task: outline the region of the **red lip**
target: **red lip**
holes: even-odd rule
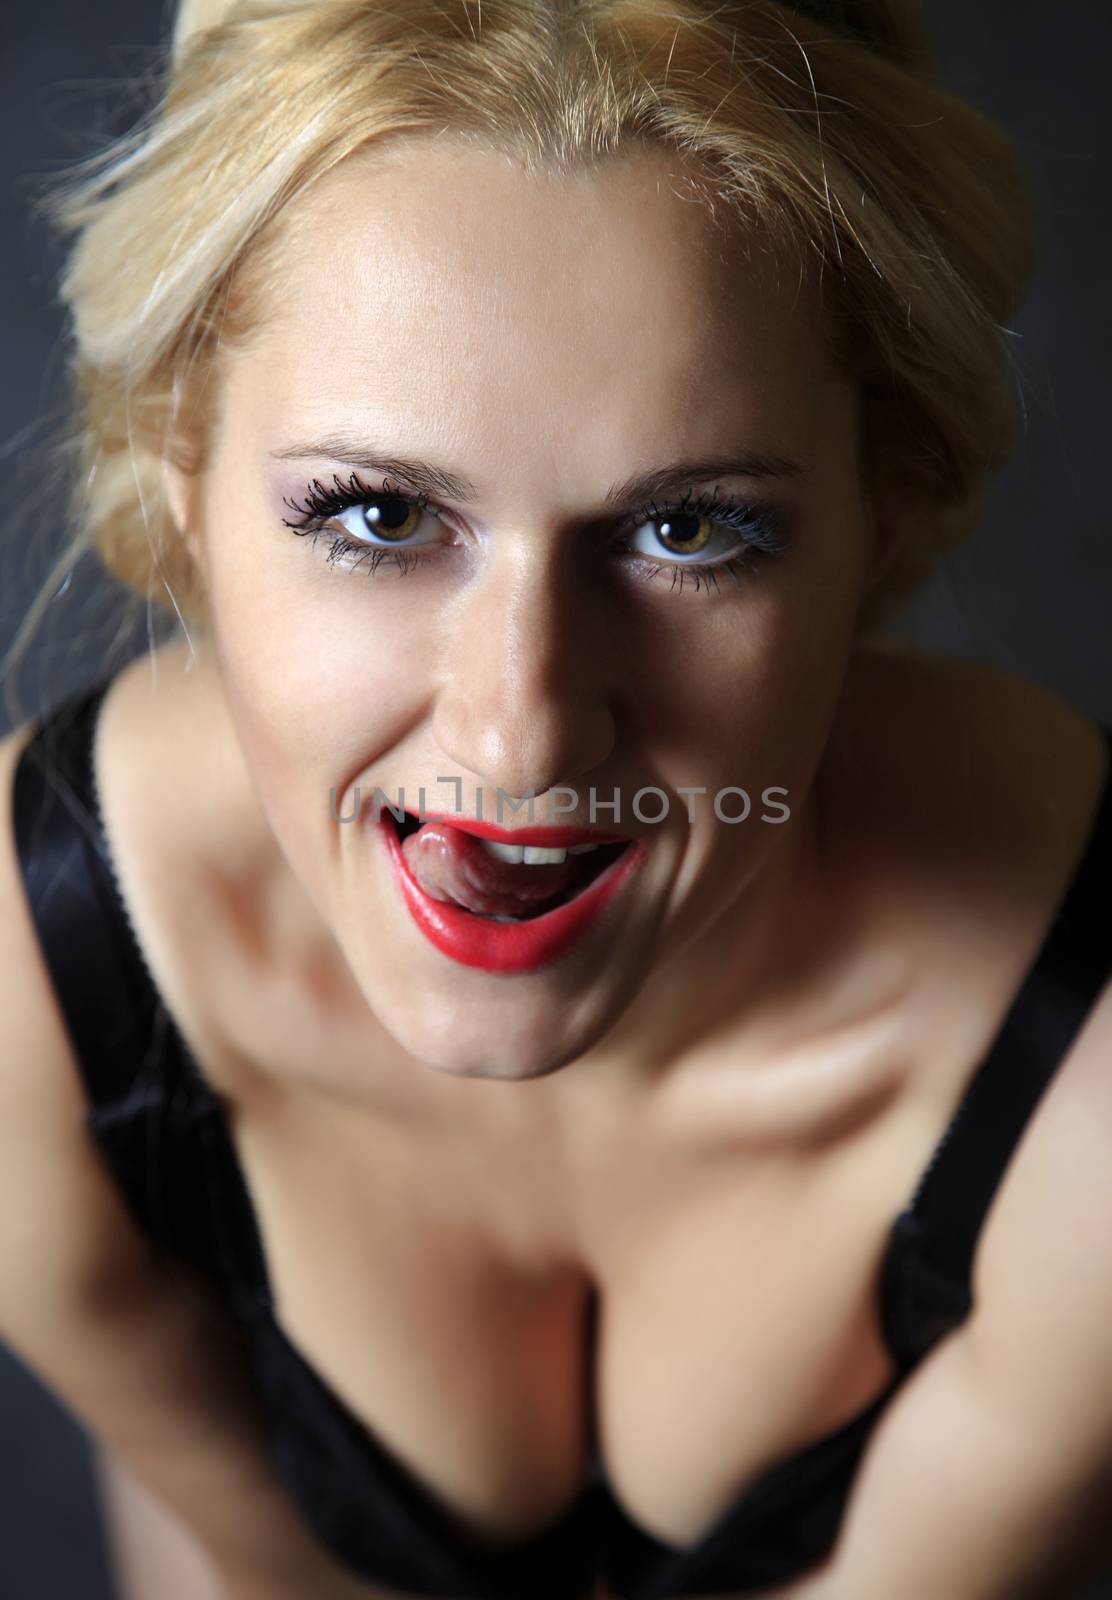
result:
[[[595,844],[599,845],[623,842],[631,836],[605,832],[592,828],[565,826],[542,826],[507,829],[486,821],[462,817],[454,813],[438,813],[426,812],[421,814],[421,820],[443,822],[473,836],[508,844],[530,845],[545,848],[565,848],[578,845]]]
[[[515,973],[534,971],[554,961],[597,924],[615,897],[648,860],[649,849],[642,841],[631,841],[629,847],[577,896],[543,915],[515,922],[498,923],[426,895],[408,870],[393,819],[384,811],[375,829],[385,844],[395,882],[417,927],[437,950],[463,965],[490,972]],[[603,842],[588,830],[537,829],[532,834],[578,834],[583,842]],[[494,830],[494,838],[504,837],[505,830]]]

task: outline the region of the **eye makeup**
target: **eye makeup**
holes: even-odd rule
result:
[[[719,574],[728,574],[738,585],[741,573],[757,574],[759,559],[783,554],[792,543],[781,514],[767,503],[689,490],[673,501],[647,504],[622,517],[618,547],[629,565],[647,580],[670,576],[673,592],[690,582],[696,592],[717,593]],[[329,540],[325,558],[328,564],[374,576],[386,560],[404,576],[436,556],[446,543],[443,539],[409,543],[426,516],[443,522],[447,515],[425,492],[409,491],[385,477],[377,489],[352,471],[346,479],[334,474],[330,485],[313,478],[299,497],[283,501],[292,514],[282,522],[295,536],[308,537],[314,547],[322,537]],[[656,549],[632,548],[630,542],[652,523],[660,526],[650,534]]]

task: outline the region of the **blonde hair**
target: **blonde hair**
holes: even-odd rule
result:
[[[1007,459],[1013,432],[1012,377],[1006,333],[1030,263],[1027,212],[1010,145],[993,123],[934,83],[914,7],[892,0],[796,5],[750,0],[184,0],[162,100],[141,128],[76,175],[55,201],[55,217],[74,242],[61,288],[72,317],[77,449],[73,540],[47,582],[88,549],[130,590],[201,623],[205,609],[193,561],[164,504],[162,462],[171,451],[195,468],[201,456],[182,442],[198,436],[221,343],[240,338],[252,315],[240,268],[259,260],[270,226],[294,198],[353,151],[389,135],[444,130],[481,138],[533,161],[574,169],[646,142],[674,150],[698,170],[707,205],[777,244],[820,280],[827,322],[866,391],[866,449],[904,493],[909,516],[861,624],[875,627],[973,525],[984,475]]]

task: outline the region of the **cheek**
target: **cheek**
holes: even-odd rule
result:
[[[415,638],[413,610],[368,594],[367,584],[379,582],[383,590],[392,582],[314,568],[326,564],[306,545],[296,544],[293,561],[283,556],[270,563],[229,555],[210,562],[211,627],[229,708],[263,810],[288,856],[308,878],[316,875],[321,856],[335,845],[329,791],[336,790],[336,806],[343,806],[343,793],[420,718],[427,693],[416,664],[431,661],[432,641]]]
[[[797,554],[778,567],[761,566],[742,604],[698,596],[675,598],[675,610],[693,613],[695,624],[678,629],[671,645],[666,628],[658,636],[638,701],[641,737],[674,784],[706,784],[710,795],[723,786],[744,787],[756,811],[763,787],[782,786],[799,796],[809,783],[833,719],[853,643],[861,573],[852,532],[831,527],[827,547]]]
[[[769,607],[760,656],[751,660],[749,673],[741,688],[741,701],[751,740],[746,747],[753,753],[751,771],[762,785],[782,785],[797,797],[809,786],[835,717],[854,643],[864,574],[865,529],[853,526],[823,528],[816,535],[816,546],[781,590],[776,604]]]

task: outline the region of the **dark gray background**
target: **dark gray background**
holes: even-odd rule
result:
[[[907,607],[895,630],[945,652],[991,662],[1057,690],[1092,715],[1112,723],[1112,545],[1107,512],[1109,324],[1107,300],[1112,153],[1107,132],[1107,67],[1112,11],[1102,0],[1076,0],[1052,6],[1015,0],[925,0],[943,81],[1001,119],[1021,149],[1037,206],[1042,264],[1016,328],[1027,422],[1012,465],[992,485],[982,528]],[[44,231],[28,218],[36,182],[125,125],[144,103],[141,82],[153,63],[167,10],[155,0],[2,0],[0,119],[0,316],[3,320],[5,382],[0,387],[0,653],[5,651],[63,533],[35,448],[47,437],[59,398],[60,323],[53,300],[58,261]],[[17,1600],[112,1600],[88,1475],[85,1436],[25,1369],[0,1347],[0,1595]],[[122,616],[107,586],[82,570],[52,612],[20,682],[29,713],[90,679]],[[122,659],[143,646],[143,619],[116,643]],[[1112,1598],[1112,1576],[1093,1593]]]

